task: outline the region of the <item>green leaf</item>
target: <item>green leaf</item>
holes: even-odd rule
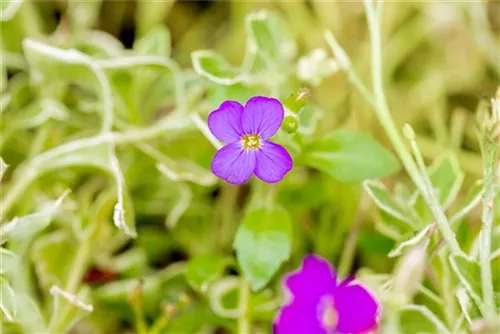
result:
[[[300,160],[301,162],[326,173],[342,182],[358,182],[370,178],[379,178],[399,171],[401,166],[393,154],[372,138],[366,134],[350,130],[339,129],[324,138],[313,142],[305,147]]]
[[[428,232],[432,225],[429,225],[426,227],[413,237],[405,241],[400,243],[392,250],[390,252],[388,255],[390,257],[395,257],[400,255],[403,254],[406,249],[416,245],[425,238],[428,237]]]
[[[5,318],[8,322],[14,322],[17,312],[17,305],[15,293],[10,285],[4,277],[0,277],[0,310],[3,314]]]
[[[1,181],[3,176],[9,165],[8,166],[0,156],[0,181]]]
[[[450,255],[450,262],[453,270],[459,279],[461,283],[466,289],[476,303],[482,308],[482,298],[481,277],[480,268],[478,263],[462,255]]]
[[[170,33],[167,27],[160,25],[149,31],[149,32],[144,36],[134,42],[133,50],[139,55],[143,55],[160,56],[168,58],[170,56],[171,44],[171,40]]]
[[[44,235],[38,239],[33,243],[31,255],[34,265],[38,280],[44,291],[48,291],[52,285],[56,285],[63,286],[68,280],[71,273],[73,261],[75,258],[78,245],[76,241],[70,234],[63,230]]]
[[[2,247],[0,247],[0,275],[7,275],[11,274],[12,275],[16,273],[17,273],[18,268],[20,261],[20,260],[19,256],[15,253]]]
[[[206,292],[210,283],[216,279],[222,276],[224,270],[230,260],[222,255],[216,254],[203,254],[205,255],[200,255],[190,260],[187,266],[186,277],[189,284],[195,289],[202,292]]]
[[[406,223],[411,226],[416,226],[419,224],[416,220],[416,214],[413,209],[404,203],[400,202],[393,198],[391,194],[384,184],[378,181],[372,180],[367,180],[362,183],[365,190],[379,208],[395,218]]]
[[[14,119],[10,125],[18,129],[37,128],[51,119],[54,119],[62,121],[67,119],[70,113],[64,104],[56,100],[49,98],[43,98],[34,102],[25,108],[18,118]]]
[[[469,190],[464,200],[458,205],[458,209],[456,211],[450,219],[450,224],[454,224],[462,219],[481,202],[483,188],[483,184],[482,180],[477,180],[474,184]]]
[[[223,85],[231,85],[245,81],[245,77],[241,74],[239,69],[230,65],[224,57],[213,51],[209,50],[200,50],[192,53],[191,56],[193,68],[200,76],[204,77],[213,82]]]
[[[430,167],[428,171],[429,177],[434,188],[437,196],[444,209],[447,209],[456,199],[464,178],[464,172],[460,169],[460,165],[458,159],[454,153],[448,152],[439,157]],[[420,193],[417,199],[417,206],[428,209]]]
[[[109,264],[105,267],[114,272],[120,273],[120,277],[140,277],[147,273],[148,265],[148,261],[146,251],[143,249],[138,247],[134,247],[112,258]]]
[[[36,234],[47,227],[50,223],[53,217],[61,205],[63,200],[67,196],[67,191],[55,201],[50,203],[45,203],[44,207],[41,211],[21,217],[15,217],[14,219],[0,227],[0,243],[4,243],[6,241],[12,241],[17,245],[19,243],[27,244],[33,237]]]
[[[450,333],[450,332],[444,323],[440,319],[437,315],[433,313],[430,309],[425,306],[421,305],[408,305],[403,307],[403,311],[401,314],[401,319],[400,324],[404,333],[427,333],[446,334]]]
[[[57,82],[74,82],[80,85],[84,85],[90,88],[98,89],[99,85],[92,67],[90,57],[81,52],[74,49],[67,50],[57,48],[26,38],[23,42],[23,47],[26,58],[30,66],[30,76],[35,83],[42,84]]]
[[[115,150],[110,150],[110,158],[111,166],[115,179],[117,190],[117,202],[114,208],[113,219],[114,224],[127,235],[133,238],[137,237],[137,234],[135,224],[135,214],[133,208],[131,197],[120,168],[119,162],[113,151]]]
[[[93,311],[93,305],[89,304],[87,301],[90,295],[90,290],[88,286],[81,288],[78,294],[72,294],[62,289],[58,285],[53,285],[50,289],[50,293],[54,297],[51,324],[53,327],[58,329],[58,332],[66,333],[87,313]]]
[[[16,318],[16,322],[22,327],[24,333],[49,333],[48,329],[41,312],[40,308],[36,302],[27,295],[23,294],[16,294],[16,301],[18,309]]]
[[[38,156],[33,160],[33,164],[36,168],[37,175],[41,175],[58,169],[62,169],[70,167],[93,167],[110,173],[109,152],[109,145],[98,139],[92,138],[86,138],[79,140],[75,140],[59,146]]]
[[[234,242],[234,246],[238,262],[245,276],[250,282],[252,290],[258,290],[265,286],[278,270],[283,262],[289,258],[291,249],[292,229],[291,221],[288,212],[282,208],[274,206],[270,206],[253,211],[247,213],[237,231]]]
[[[3,21],[10,21],[16,14],[20,8],[23,3],[23,0],[2,0],[0,3],[0,20]]]
[[[290,33],[285,27],[284,23],[280,17],[274,12],[264,10],[249,14],[246,18],[246,26],[250,44],[249,48],[251,53],[254,49],[267,60],[271,60],[277,62],[290,60],[296,55],[297,47],[293,38]]]

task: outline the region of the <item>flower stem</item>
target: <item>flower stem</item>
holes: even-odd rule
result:
[[[251,334],[251,317],[249,305],[250,289],[249,282],[243,277],[240,278],[239,299],[239,315],[237,323],[237,334]]]
[[[388,308],[386,312],[386,316],[385,323],[383,330],[383,333],[390,334],[401,333],[399,323],[399,312],[396,310],[392,308]]]
[[[383,88],[382,71],[382,63],[381,38],[379,28],[379,18],[371,2],[365,0],[365,11],[367,19],[371,43],[372,75],[372,81],[374,92],[375,102],[370,104],[374,105],[374,109],[377,117],[403,164],[410,177],[421,192],[434,215],[440,231],[450,247],[453,254],[462,254],[454,233],[450,227],[442,208],[439,203],[432,188],[429,190],[419,171],[418,167],[407,148],[398,131],[389,109]]]
[[[482,214],[482,225],[480,233],[479,245],[479,250],[481,277],[481,282],[485,314],[485,318],[493,318],[495,314],[494,292],[492,279],[491,262],[491,240],[494,215],[494,206],[496,194],[495,183],[495,173],[498,163],[498,155],[500,148],[499,143],[492,143],[484,142],[482,146],[483,156],[484,179]]]

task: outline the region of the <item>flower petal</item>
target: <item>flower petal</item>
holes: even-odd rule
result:
[[[274,98],[269,98],[261,96],[257,96],[248,100],[245,106],[242,119],[242,126],[245,134],[256,134],[260,135],[262,139],[268,139],[276,133],[282,124],[284,117],[284,110],[280,101]]]
[[[285,283],[293,298],[293,302],[298,302],[313,308],[315,313],[321,298],[327,295],[333,295],[336,287],[336,274],[332,265],[327,261],[321,257],[316,255],[307,255],[304,259],[300,268],[295,272],[291,274],[286,278]]]
[[[366,333],[376,328],[378,323],[378,319],[379,307],[377,302],[367,289],[360,285],[356,284],[357,285],[345,285],[339,286],[334,295],[334,304],[338,317],[338,324],[336,330],[339,333],[346,334],[344,333],[357,334]]]
[[[217,176],[232,184],[241,184],[247,182],[255,168],[256,159],[255,158],[255,150],[244,150],[239,142],[236,143],[232,143],[225,146],[216,152],[211,165],[212,172]]]
[[[291,157],[285,148],[275,143],[263,140],[259,149],[256,155],[256,163],[255,174],[263,181],[269,183],[274,183],[282,180],[286,173],[287,173],[293,168],[293,162]]]
[[[308,305],[301,304],[297,302],[284,307],[278,313],[273,324],[274,334],[327,334],[326,330],[322,328],[320,321],[317,316],[317,312],[315,308],[308,307]]]
[[[243,133],[242,124],[243,106],[239,103],[235,101],[225,101],[220,107],[209,114],[207,123],[210,130],[217,139],[225,143],[232,143],[238,141],[241,137]]]

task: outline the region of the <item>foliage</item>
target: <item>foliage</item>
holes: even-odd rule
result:
[[[149,2],[62,1],[48,2],[6,0],[1,2],[1,135],[0,306],[2,333],[68,332],[109,333],[132,331],[139,333],[270,333],[272,321],[283,300],[282,279],[308,253],[319,253],[334,263],[342,277],[354,274],[375,293],[382,304],[381,332],[485,333],[500,322],[500,226],[499,179],[500,89],[499,35],[498,3],[352,3],[313,1],[279,2]],[[226,100],[244,102],[255,95],[274,96],[284,103],[287,118],[273,140],[284,146],[294,158],[294,168],[280,184],[266,184],[254,178],[247,185],[234,186],[217,179],[210,171],[210,161],[220,145],[205,125],[208,114]],[[479,104],[481,93],[492,98]]]

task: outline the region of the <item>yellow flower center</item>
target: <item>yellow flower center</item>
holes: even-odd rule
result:
[[[333,333],[338,323],[338,316],[333,306],[334,305],[328,305],[324,310],[322,315],[321,320],[323,326],[327,331],[329,333]]]
[[[260,136],[255,134],[251,134],[253,135],[245,135],[242,137],[243,143],[243,147],[246,149],[257,149],[259,148],[261,143],[260,138]]]

